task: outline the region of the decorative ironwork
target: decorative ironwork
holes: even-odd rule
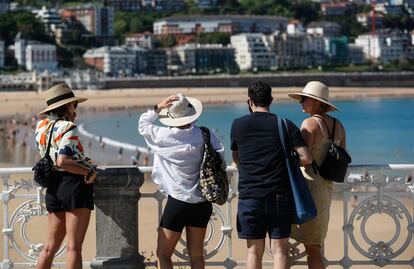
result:
[[[357,265],[374,264],[380,266],[392,264],[406,265],[414,267],[414,257],[410,260],[402,260],[398,258],[411,247],[414,232],[413,213],[408,210],[402,199],[409,200],[414,204],[414,184],[412,177],[414,165],[387,165],[383,166],[351,166],[347,182],[341,185],[335,185],[336,195],[343,197],[343,210],[344,256],[339,260],[327,260],[326,265],[340,265],[347,268]],[[4,249],[3,258],[0,262],[0,269],[11,269],[15,267],[31,267],[35,266],[36,259],[43,246],[41,243],[31,242],[27,233],[31,220],[36,217],[43,217],[47,215],[43,201],[44,197],[43,190],[32,181],[22,176],[31,173],[31,168],[0,169],[0,175],[3,185],[0,200],[3,204],[3,224]],[[233,191],[236,187],[238,175],[236,168],[229,167],[228,171],[232,186],[228,201],[225,205],[221,206],[214,205],[212,218],[209,224],[204,245],[205,251],[206,265],[223,266],[227,268],[233,268],[239,265],[245,265],[246,261],[233,260],[232,236],[235,232],[233,227],[234,223],[231,212],[237,197],[237,193]],[[368,222],[378,215],[382,215],[391,218],[395,231],[390,239],[376,240],[370,237]],[[304,246],[291,240],[289,252],[293,265],[306,265]],[[158,215],[160,219],[165,198],[161,192],[157,191],[153,193],[141,193],[141,199],[152,199],[158,203]],[[174,254],[183,261],[175,262],[175,265],[189,265],[188,252],[185,247],[186,243],[184,239],[180,239],[178,250]],[[17,199],[22,200],[21,204],[10,213],[9,202]],[[269,266],[272,262],[270,248],[266,247],[266,256],[263,263]],[[9,247],[21,257],[24,262],[13,261],[9,252]],[[349,202],[353,196],[358,196],[358,203],[349,211]],[[351,248],[367,259],[351,257],[349,253]],[[226,250],[226,259],[219,261],[214,261],[218,254]],[[152,167],[140,167],[141,172],[150,173]],[[11,176],[22,175],[21,179],[11,182]],[[66,251],[63,246],[55,256],[61,256]],[[156,266],[156,262],[147,261],[147,265]],[[403,230],[405,237],[401,237]]]

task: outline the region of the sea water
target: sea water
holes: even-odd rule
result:
[[[334,103],[341,111],[330,113],[341,120],[346,129],[347,141],[347,148],[353,159],[353,164],[414,163],[414,98],[404,99],[370,99],[346,101],[335,101]],[[83,119],[83,129],[98,136],[107,137],[113,140],[146,148],[144,139],[139,134],[137,130],[138,118],[143,111],[120,111],[111,112]],[[196,124],[206,126],[213,130],[223,143],[226,149],[226,159],[229,164],[231,160],[230,141],[230,131],[232,120],[248,113],[247,104],[245,105],[205,106],[202,115]],[[271,107],[271,112],[291,120],[299,127],[301,123],[307,116],[303,113],[299,104],[294,102],[275,102]]]

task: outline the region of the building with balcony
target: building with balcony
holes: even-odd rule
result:
[[[86,6],[81,6],[62,9],[60,12],[61,17],[66,19],[72,17],[76,18],[85,28],[88,31],[92,34],[99,40],[104,43],[111,43],[113,38],[113,30],[114,12],[113,8],[107,7],[99,7],[92,5],[84,5]]]
[[[318,35],[311,35],[303,32],[294,34],[284,33],[276,33],[273,35],[269,36],[272,50],[275,54],[276,60],[275,64],[278,69],[312,67],[325,64],[325,49],[324,38]]]
[[[128,46],[135,46],[135,45],[143,48],[152,49],[154,45],[153,35],[151,32],[145,31],[147,32],[139,33],[132,33],[127,36],[125,40],[125,44]]]
[[[276,57],[274,52],[272,51],[270,41],[266,35],[257,33],[245,33],[231,36],[231,44],[235,51],[235,60],[238,65],[240,70],[249,70],[253,71],[262,70],[267,70],[272,69],[276,67]]]
[[[288,22],[288,19],[282,17],[270,16],[258,16],[236,15],[218,15],[212,16],[177,16],[161,19],[154,22],[153,27],[153,31],[155,35],[195,35],[199,33],[207,33],[220,32],[229,34],[248,33],[260,33],[269,34],[279,30],[284,30]]]
[[[182,71],[186,73],[195,73],[218,72],[222,72],[229,71],[237,69],[234,57],[234,48],[222,46],[221,44],[210,44],[206,45],[198,44],[187,44],[185,45],[176,47],[175,49],[179,57],[182,64]]]
[[[133,75],[135,72],[136,61],[135,57],[135,53],[129,49],[125,47],[113,46],[115,47],[106,46],[98,48],[89,50],[84,53],[83,57],[85,61],[88,65],[92,66],[110,76],[120,76]]]
[[[342,29],[342,28],[338,23],[334,22],[321,21],[319,22],[313,22],[308,25],[306,30],[308,34],[314,35],[318,35],[328,37],[336,37],[341,35]]]
[[[370,60],[374,62],[385,63],[395,60],[399,60],[404,54],[404,49],[406,42],[406,37],[404,37],[404,34],[398,31],[393,31],[389,29],[385,29],[374,34],[370,33],[359,35],[355,40],[355,45],[362,47],[365,59]]]
[[[49,9],[44,6],[43,5],[42,9],[36,10],[32,10],[32,11],[36,16],[36,18],[39,18],[45,26],[45,30],[50,33],[51,31],[52,33],[52,26],[53,24],[55,28],[58,27],[62,27],[63,23],[61,18],[56,10],[52,9]]]
[[[44,43],[38,42],[40,41],[27,40],[21,37],[20,33],[15,37],[14,50],[15,58],[19,66],[23,67],[30,71],[36,70],[37,71],[54,71],[57,69],[57,65],[56,46],[51,44]]]

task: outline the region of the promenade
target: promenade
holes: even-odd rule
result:
[[[412,184],[407,176],[413,171],[414,165],[400,166],[365,167],[357,166],[352,167],[346,184],[335,186],[335,197],[331,209],[331,219],[325,249],[325,254],[330,268],[380,268],[378,267],[405,269],[413,268],[414,256],[414,243],[412,239],[414,228],[413,220],[414,212],[414,195],[409,189]],[[30,169],[17,169],[11,174],[4,169],[0,169],[0,175],[3,180],[1,211],[3,215],[3,220],[8,219],[12,229],[3,229],[3,237],[0,241],[0,253],[5,253],[5,247],[15,267],[30,267],[34,265],[36,250],[45,237],[46,218],[41,214],[45,212],[37,208],[36,189],[32,186]],[[238,239],[235,227],[235,216],[237,197],[232,193],[227,204],[215,208],[215,213],[210,224],[206,241],[207,267],[214,265],[224,268],[244,268],[246,252],[245,241]],[[149,180],[145,180],[142,186],[137,185],[136,193],[141,193],[138,204],[137,226],[133,223],[125,225],[133,230],[137,227],[138,245],[138,252],[144,256],[147,267],[154,268],[155,264],[156,231],[164,197],[156,191],[156,186]],[[97,249],[111,248],[116,257],[118,242],[106,242],[96,238],[106,237],[106,233],[97,233],[98,225],[102,228],[102,217],[116,220],[120,216],[110,215],[121,210],[128,215],[128,202],[121,196],[117,198],[117,188],[114,184],[113,197],[107,201],[114,210],[104,216],[100,215],[95,222],[96,213],[103,211],[98,201],[89,227],[83,251],[85,267],[98,256]],[[293,257],[294,268],[306,268],[303,256],[303,247],[294,245],[290,253]],[[173,260],[178,268],[188,268],[184,247],[180,242]],[[232,190],[236,191],[237,174],[234,168],[229,168]],[[10,230],[13,244],[4,244],[4,237]],[[271,268],[271,258],[267,253],[264,258],[266,268]],[[96,183],[97,196],[100,196],[100,184],[106,184],[103,178]],[[58,265],[64,266],[65,252],[57,261]],[[141,170],[149,172],[152,167],[142,167]],[[113,226],[107,226],[108,231],[119,229]],[[351,200],[354,195],[359,196],[355,203]],[[10,191],[17,186],[21,186],[17,192]],[[131,236],[130,231],[125,230],[125,236]],[[6,210],[9,216],[4,218]],[[8,187],[3,186],[7,180]],[[96,241],[104,243],[97,245]],[[122,236],[118,239],[123,242]]]

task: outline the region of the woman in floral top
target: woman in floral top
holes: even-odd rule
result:
[[[54,256],[66,235],[67,259],[67,268],[72,269],[82,268],[81,250],[91,213],[94,207],[93,192],[93,183],[96,177],[96,173],[92,164],[85,155],[78,135],[76,126],[74,122],[77,116],[75,111],[79,103],[88,99],[76,97],[67,84],[60,84],[53,87],[46,92],[46,102],[48,107],[39,114],[45,114],[46,118],[38,122],[35,136],[36,146],[42,158],[46,154],[49,138],[52,134],[49,154],[56,167],[53,173],[53,178],[46,191],[45,201],[48,213],[48,237],[43,249],[38,258],[36,269],[51,268]]]

